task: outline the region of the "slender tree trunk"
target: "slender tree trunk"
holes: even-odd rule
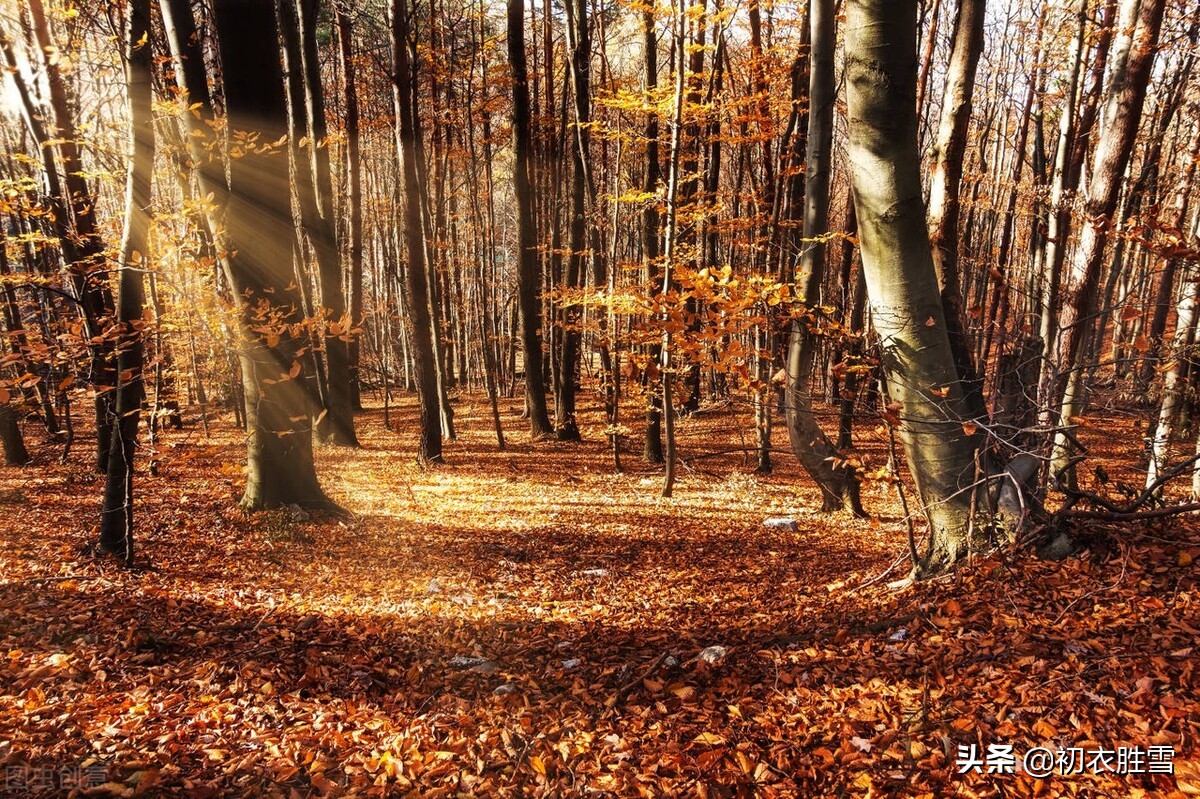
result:
[[[568,0],[567,20],[571,53],[570,75],[574,98],[574,120],[572,142],[571,214],[568,261],[562,288],[570,294],[582,286],[583,265],[587,236],[585,160],[589,157],[587,150],[589,137],[587,127],[590,117],[590,41],[586,1],[580,0],[576,6],[573,0]],[[556,432],[559,440],[579,440],[580,435],[575,415],[576,374],[579,368],[582,310],[577,298],[569,297],[563,312],[563,328],[556,394]]]
[[[941,119],[934,150],[929,202],[929,221],[935,264],[939,275],[942,299],[952,347],[960,377],[964,384],[973,420],[985,416],[981,382],[972,357],[965,327],[959,248],[960,193],[967,147],[977,66],[983,47],[985,0],[959,0],[954,31],[954,44],[946,80]]]
[[[334,3],[334,16],[339,48],[339,62],[341,67],[345,132],[347,194],[345,198],[345,213],[348,223],[350,269],[349,286],[350,294],[349,315],[350,323],[356,328],[363,324],[363,273],[364,259],[362,197],[362,171],[360,117],[357,81],[357,67],[353,45],[353,24],[342,3]],[[360,335],[351,332],[347,351],[351,402],[353,409],[362,409],[361,384],[359,374],[361,355]]]
[[[391,40],[394,62],[394,103],[397,117],[396,140],[402,179],[403,224],[407,258],[405,278],[417,388],[420,405],[421,428],[417,459],[423,466],[442,461],[442,428],[441,399],[437,376],[437,351],[435,346],[424,223],[422,217],[422,195],[418,165],[417,135],[414,114],[414,90],[410,57],[409,10],[404,0],[391,0]]]
[[[667,296],[673,285],[673,260],[676,256],[678,203],[680,185],[681,145],[685,88],[685,66],[686,16],[681,0],[677,0],[677,5],[673,10],[675,60],[673,66],[675,73],[675,86],[670,127],[671,133],[666,208],[667,213],[664,234],[662,294]],[[664,318],[661,356],[662,410],[664,422],[664,480],[661,495],[665,498],[671,497],[676,477],[677,462],[674,419],[672,346],[671,319]]]
[[[513,84],[513,126],[515,161],[514,168],[514,193],[517,205],[518,251],[518,288],[524,362],[527,407],[533,436],[537,438],[549,435],[554,431],[548,416],[545,386],[542,343],[541,288],[533,215],[533,198],[530,190],[532,138],[524,36],[523,0],[507,0],[508,52]]]
[[[105,274],[104,245],[94,211],[94,199],[81,160],[80,139],[69,104],[66,81],[62,72],[42,0],[27,0],[35,39],[42,56],[42,67],[46,75],[54,136],[41,129],[40,114],[33,108],[27,95],[22,97],[31,129],[43,150],[54,211],[54,224],[75,294],[82,306],[86,334],[90,343],[92,380],[96,396],[94,405],[97,440],[95,467],[98,472],[106,472],[111,442],[109,420],[113,407],[116,372],[111,340],[106,334],[115,307]],[[61,178],[50,154],[50,140],[56,145],[62,165]],[[6,53],[11,63],[11,48],[6,45]],[[18,91],[25,89],[18,80]]]
[[[824,275],[826,249],[823,238],[828,231],[834,103],[836,92],[834,69],[835,13],[833,0],[809,0],[809,17],[811,33],[810,104],[803,237],[805,241],[798,284],[804,294],[798,298],[806,308],[813,309],[820,304],[820,290]],[[796,457],[821,490],[823,511],[843,509],[864,516],[859,496],[858,478],[851,468],[839,459],[837,451],[817,422],[812,405],[811,382],[818,341],[813,330],[820,322],[810,309],[806,319],[797,318],[792,321],[787,350],[785,410],[790,441]]]
[[[1053,414],[1052,386],[1056,377],[1053,353],[1059,330],[1058,319],[1063,258],[1069,234],[1070,212],[1068,202],[1070,146],[1073,140],[1074,124],[1088,0],[1080,0],[1070,51],[1070,59],[1060,120],[1057,146],[1052,174],[1047,225],[1044,246],[1040,255],[1042,272],[1040,334],[1045,346],[1045,355],[1038,394],[1040,423],[1047,426],[1051,421]]]
[[[152,105],[153,56],[150,43],[151,19],[151,0],[130,0],[127,13],[128,57],[126,65],[130,130],[128,151],[130,168],[127,177],[124,227],[119,258],[119,281],[116,327],[118,374],[113,416],[107,422],[112,432],[101,518],[99,544],[100,551],[117,555],[129,564],[133,559],[134,505],[134,456],[142,402],[145,396],[144,373],[144,291],[143,272],[149,265],[150,210],[155,144]]]
[[[1196,306],[1200,293],[1200,279],[1194,276],[1186,276],[1177,307],[1176,327],[1172,349],[1173,355],[1163,380],[1163,394],[1159,414],[1151,436],[1151,450],[1145,485],[1149,489],[1157,480],[1160,473],[1168,464],[1175,422],[1178,417],[1186,381],[1182,380],[1188,337],[1195,337],[1196,315]]]
[[[1102,125],[1085,206],[1085,222],[1080,243],[1073,260],[1060,324],[1063,332],[1058,361],[1060,365],[1052,396],[1058,411],[1057,420],[1069,429],[1075,426],[1073,420],[1082,410],[1084,387],[1081,381],[1083,348],[1096,309],[1103,254],[1119,197],[1120,184],[1127,167],[1140,120],[1162,25],[1165,0],[1122,0],[1120,19],[1121,33],[1117,42],[1115,60],[1101,118]],[[1051,466],[1052,474],[1073,482],[1072,460],[1074,449],[1068,431],[1056,433]]]
[[[646,114],[644,134],[646,145],[643,190],[648,197],[642,212],[642,253],[645,283],[649,291],[654,292],[659,281],[659,249],[660,221],[658,193],[661,176],[659,161],[659,122],[657,110],[650,109]],[[655,364],[655,370],[648,370],[646,384],[648,394],[644,457],[649,463],[662,463],[664,459],[662,441],[661,372],[655,374],[662,350],[656,343],[649,347],[649,363]],[[654,11],[648,8],[642,11],[643,56],[645,61],[644,88],[648,95],[657,89],[657,42]]]
[[[299,71],[289,77],[300,90],[292,96],[302,98],[302,106],[294,109],[294,116],[308,140],[300,155],[307,159],[307,169],[302,171],[298,193],[304,225],[316,257],[321,298],[321,314],[327,316],[323,338],[328,386],[323,393],[326,412],[317,427],[322,436],[335,445],[358,446],[354,426],[349,347],[355,322],[347,313],[343,281],[342,263],[337,243],[333,199],[333,186],[317,45],[317,0],[287,0],[292,6],[299,34]]]

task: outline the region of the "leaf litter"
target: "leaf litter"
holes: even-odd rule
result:
[[[507,452],[496,452],[479,403],[459,410],[464,433],[447,447],[448,466],[422,473],[412,465],[413,407],[401,406],[399,434],[382,429],[377,411],[360,416],[362,451],[322,449],[319,464],[326,491],[354,514],[353,521],[279,511],[247,517],[235,508],[242,452],[235,430],[217,425],[213,441],[191,439],[161,463],[158,479],[140,477],[139,537],[151,568],[128,572],[78,555],[96,512],[100,483],[82,462],[0,470],[0,765],[13,769],[101,768],[107,781],[89,796],[406,796],[1190,796],[1198,793],[1197,523],[1178,519],[1122,528],[1108,555],[1050,563],[1004,554],[971,562],[950,579],[895,590],[871,581],[905,548],[904,531],[889,485],[868,483],[863,494],[878,523],[803,511],[816,497],[791,463],[756,478],[738,456],[703,460],[683,472],[675,500],[658,499],[654,471],[626,457],[630,473],[613,474],[598,410],[584,417],[585,444],[533,443],[513,431]],[[958,745],[1167,745],[1175,748],[1175,775],[959,775],[954,761]],[[734,438],[726,419],[709,414],[680,424],[682,452]],[[796,530],[763,526],[762,518],[798,518]],[[508,405],[505,419],[515,429],[519,407]]]

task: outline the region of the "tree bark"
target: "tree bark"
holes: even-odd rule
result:
[[[642,212],[642,255],[644,267],[644,280],[649,292],[654,293],[659,279],[659,250],[660,220],[658,195],[661,172],[659,161],[659,128],[658,111],[647,110],[643,134],[646,143],[643,191],[648,196]],[[646,380],[647,396],[647,412],[644,451],[644,459],[651,463],[662,463],[664,458],[662,442],[661,373],[654,375],[654,370],[648,370]],[[644,88],[648,96],[657,88],[657,40],[653,10],[648,8],[642,11],[643,30]],[[649,362],[656,365],[661,359],[661,349],[656,343],[649,347]]]
[[[346,161],[345,168],[347,183],[346,208],[345,212],[348,222],[350,273],[349,287],[350,291],[349,318],[351,325],[357,326],[363,323],[363,273],[364,259],[362,199],[362,181],[360,116],[357,83],[357,67],[353,47],[353,24],[342,3],[334,3],[334,16],[339,48],[339,62],[341,67],[346,145]],[[361,383],[359,373],[361,354],[361,343],[359,334],[351,334],[347,352],[351,403],[353,409],[361,409]]]
[[[437,374],[437,351],[434,338],[424,222],[422,216],[422,192],[418,164],[417,137],[414,112],[415,100],[410,59],[409,12],[405,0],[392,0],[390,5],[391,23],[391,40],[394,62],[394,104],[397,118],[396,141],[403,186],[402,198],[405,242],[407,258],[405,280],[413,346],[413,359],[420,405],[421,428],[417,459],[423,466],[442,461],[442,426],[441,399]]]
[[[298,148],[297,157],[306,159],[306,168],[299,170],[297,191],[303,224],[316,258],[322,306],[319,312],[326,320],[322,341],[325,352],[327,383],[322,392],[326,412],[317,427],[321,437],[337,445],[358,446],[354,424],[348,347],[355,321],[347,315],[341,258],[336,240],[332,178],[323,95],[317,49],[317,0],[286,0],[290,7],[284,11],[293,16],[298,39],[294,48],[300,59],[287,78],[295,86],[292,96],[298,100],[292,114],[296,142],[307,137],[307,147]]]
[[[1057,421],[1068,429],[1055,434],[1051,465],[1052,474],[1070,482],[1074,479],[1070,465],[1075,450],[1068,434],[1083,405],[1082,347],[1095,314],[1103,254],[1119,197],[1120,184],[1128,164],[1141,116],[1162,25],[1165,0],[1122,0],[1120,17],[1121,33],[1117,41],[1115,60],[1101,118],[1101,131],[1088,190],[1081,241],[1072,261],[1060,326],[1063,333],[1057,360],[1059,367],[1051,397],[1055,404]]]
[[[248,511],[293,504],[314,507],[329,505],[317,481],[312,448],[312,391],[308,385],[315,371],[292,262],[293,234],[286,148],[287,113],[274,4],[271,0],[214,0],[214,10],[223,68],[224,93],[232,141],[225,215],[226,228],[232,253],[229,259],[231,290],[240,311],[243,333],[241,358],[248,432],[247,486],[240,505]],[[256,137],[259,146],[249,147],[239,144],[245,136]]]
[[[828,231],[834,105],[836,90],[834,70],[835,28],[834,0],[809,0],[809,16],[811,35],[810,101],[803,237],[805,243],[797,285],[802,293],[798,298],[806,309],[805,318],[792,319],[787,349],[785,411],[790,442],[796,457],[821,490],[823,511],[844,510],[863,516],[857,475],[843,460],[816,420],[812,405],[811,382],[818,341],[812,328],[819,324],[818,315],[812,311],[820,304],[820,291],[824,276],[826,248],[824,238]]]
[[[957,369],[965,388],[973,420],[985,416],[981,381],[974,363],[965,328],[959,248],[960,193],[973,103],[974,85],[978,62],[982,51],[986,0],[959,0],[955,24],[953,49],[947,75],[940,122],[933,158],[928,211],[935,266],[938,272],[943,306]]]
[[[128,564],[133,562],[134,505],[134,456],[142,402],[145,396],[144,373],[144,325],[143,314],[145,299],[143,275],[149,264],[150,209],[155,147],[155,137],[152,111],[153,91],[153,55],[150,42],[151,26],[151,0],[130,0],[127,13],[128,56],[126,65],[129,115],[129,169],[126,182],[125,219],[118,265],[119,281],[115,341],[117,352],[118,377],[114,401],[114,415],[106,421],[111,430],[112,442],[109,453],[99,537],[99,551],[119,556]]]
[[[974,439],[962,426],[970,418],[950,345],[926,224],[917,147],[915,30],[917,2],[895,0],[848,0],[846,10],[846,83],[850,135],[848,147],[864,269],[874,325],[881,339],[883,367],[890,395],[899,407],[902,440],[930,528],[931,542],[917,569],[919,575],[935,574],[951,566],[967,552],[975,451]]]
[[[28,5],[47,80],[55,143],[62,163],[61,179],[48,153],[48,137],[39,139],[39,146],[47,149],[47,178],[53,181],[51,193],[55,207],[54,222],[75,295],[81,303],[91,356],[92,381],[96,396],[94,406],[97,440],[95,467],[98,472],[106,472],[111,442],[109,420],[113,407],[116,374],[112,343],[106,334],[114,309],[114,301],[105,276],[104,244],[94,212],[95,200],[84,171],[79,144],[80,138],[69,105],[66,82],[56,58],[57,48],[54,44],[42,0],[29,0]]]
[[[544,363],[541,328],[541,277],[539,271],[533,215],[533,199],[530,188],[532,139],[524,34],[523,0],[508,0],[507,11],[508,53],[513,85],[513,126],[515,161],[514,170],[514,191],[517,207],[518,249],[518,290],[524,362],[526,399],[532,434],[536,439],[554,432],[548,414],[544,376]]]

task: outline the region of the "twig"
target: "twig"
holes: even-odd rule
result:
[[[1144,511],[1067,511],[1061,515],[1074,519],[1093,520],[1128,521],[1161,518],[1188,513],[1200,510],[1200,501]]]
[[[611,708],[615,707],[625,696],[644,680],[650,678],[658,669],[668,656],[668,652],[662,652],[641,675],[622,686],[618,690],[615,694],[607,699],[605,703],[606,707]]]
[[[0,583],[0,588],[12,586],[41,583],[52,583],[74,581],[88,581],[102,579],[103,575],[60,575],[58,576],[34,577],[17,580],[7,580]]]

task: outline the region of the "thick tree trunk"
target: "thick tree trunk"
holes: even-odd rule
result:
[[[532,433],[535,438],[550,435],[553,431],[548,414],[544,376],[544,359],[542,347],[541,277],[539,272],[533,213],[533,199],[530,186],[531,169],[532,133],[529,105],[529,93],[524,40],[523,0],[507,0],[508,52],[513,84],[513,126],[515,161],[514,168],[514,194],[517,202],[518,254],[518,290],[525,377],[526,401]]]
[[[0,405],[0,441],[3,447],[5,463],[10,466],[22,466],[28,463],[30,459],[23,437],[17,412],[12,404],[5,402]]]
[[[809,310],[818,306],[825,267],[826,249],[823,238],[828,231],[834,103],[836,91],[834,70],[835,12],[833,0],[811,0],[809,7],[811,37],[810,106],[803,236],[806,242],[797,283],[803,293],[798,298]],[[790,441],[796,457],[821,490],[823,511],[843,509],[863,516],[857,474],[838,457],[837,451],[817,422],[812,405],[811,382],[818,341],[811,327],[818,324],[818,316],[810,311],[807,319],[794,319],[791,324],[786,363],[785,410]]]
[[[287,113],[274,4],[271,0],[214,0],[216,27],[221,52],[228,123],[233,135],[250,133],[266,146],[235,153],[229,164],[229,188],[224,206],[227,235],[233,253],[228,260],[232,294],[240,308],[244,335],[241,354],[248,433],[247,486],[240,505],[249,511],[291,504],[318,507],[329,505],[317,481],[312,448],[312,392],[309,386],[314,369],[292,262],[293,234],[286,148],[279,144],[287,138]]]
[[[926,224],[917,147],[915,30],[916,0],[848,0],[846,10],[846,79],[850,136],[848,146],[864,268],[874,325],[881,339],[883,367],[892,399],[900,406],[901,436],[930,528],[931,543],[918,568],[918,574],[932,574],[946,569],[968,552],[976,441],[964,428],[969,412],[950,346]]]

